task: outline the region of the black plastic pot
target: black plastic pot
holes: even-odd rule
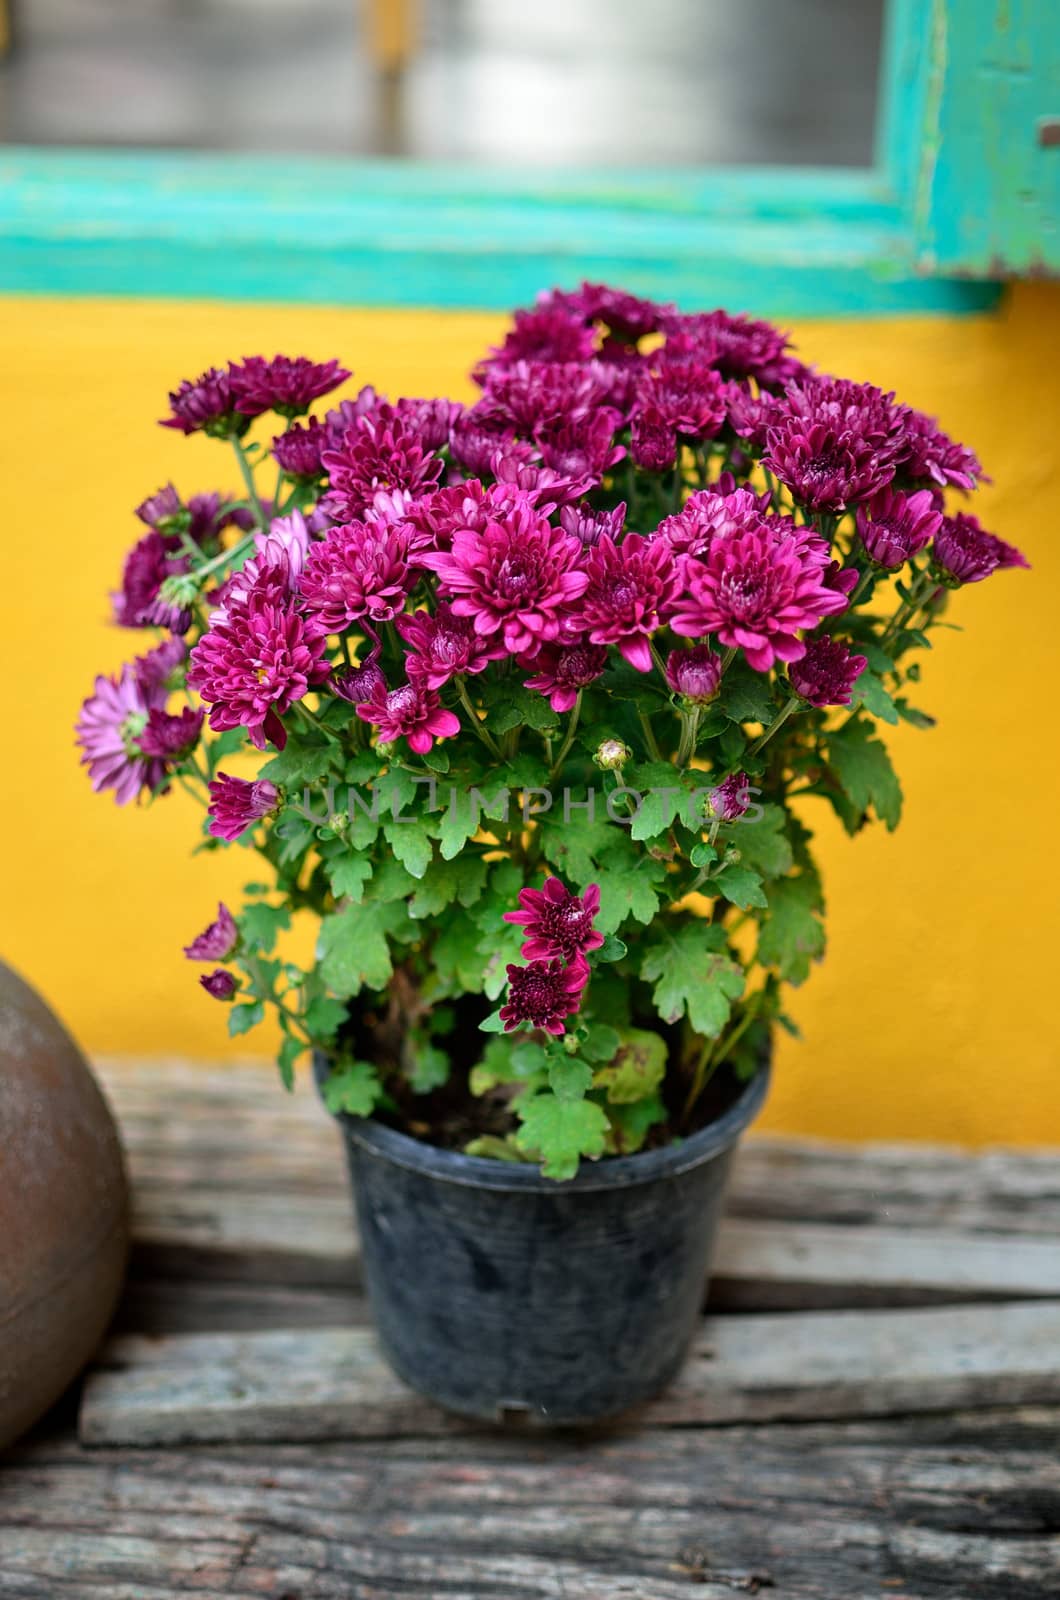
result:
[[[544,1425],[584,1424],[612,1416],[659,1393],[682,1364],[701,1306],[734,1146],[763,1103],[770,1073],[766,1062],[729,1110],[714,1123],[670,1147],[586,1164],[565,1184],[543,1178],[537,1167],[477,1158],[424,1144],[373,1120],[342,1116],[368,1292],[382,1346],[392,1366],[413,1387],[452,1411],[477,1419],[502,1420],[516,1416]],[[325,1060],[317,1059],[318,1079],[328,1071]]]

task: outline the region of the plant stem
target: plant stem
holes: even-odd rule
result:
[[[550,782],[556,777],[571,747],[579,721],[582,702],[582,691],[579,690],[569,718],[566,735],[550,771],[549,778]]]
[[[862,595],[872,580],[874,572],[870,566],[861,576],[857,585],[850,595],[848,602],[848,609],[856,606]]]
[[[665,759],[662,754],[649,718],[643,711],[638,711],[638,715],[644,735],[648,751],[654,760],[661,761]]]
[[[263,505],[259,496],[252,467],[241,439],[234,436],[232,442],[250,501],[258,516],[260,528],[265,529],[267,521]]]
[[[686,1123],[696,1102],[716,1068],[724,1062],[725,1057],[756,1017],[760,1001],[760,991],[749,1000],[743,1017],[727,1034],[716,1040],[705,1040],[694,1071],[692,1084],[681,1114],[681,1124]]]
[[[801,702],[797,695],[792,695],[770,725],[754,742],[747,751],[748,756],[756,754],[773,736],[787,719],[799,706]]]
[[[455,682],[460,703],[466,714],[471,728],[498,762],[502,759],[500,750],[492,736],[483,725],[468,695],[464,678],[457,678]]]
[[[697,706],[689,711],[681,713],[682,733],[675,763],[679,767],[687,767],[695,749],[697,731],[701,713],[700,708]]]
[[[251,532],[238,541],[235,545],[223,551],[203,564],[193,569],[193,576],[199,578],[207,575],[218,568],[235,559],[245,551],[252,547],[256,536],[256,532]]]

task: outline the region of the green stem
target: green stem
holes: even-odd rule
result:
[[[682,733],[675,763],[679,767],[683,768],[687,766],[695,750],[696,738],[701,712],[698,706],[686,712],[681,712]]]
[[[459,677],[455,681],[459,700],[468,718],[469,725],[497,761],[502,759],[500,750],[489,731],[483,726],[478,714],[469,697],[464,679]]]
[[[202,565],[195,568],[192,575],[198,578],[205,576],[218,568],[235,559],[245,551],[252,547],[256,536],[256,531],[246,535],[230,548],[222,551],[217,555]]]
[[[579,721],[582,702],[582,691],[579,690],[569,718],[566,735],[550,771],[549,778],[550,782],[556,777],[571,747]]]
[[[654,760],[661,761],[665,759],[662,754],[649,718],[643,711],[638,711],[638,715],[644,735],[648,751]]]
[[[929,596],[937,586],[936,582],[930,574],[923,574],[919,582],[914,584],[909,597],[899,608],[881,636],[879,642],[881,648],[885,647],[906,625],[921,608]]]
[[[850,595],[848,602],[848,610],[857,605],[861,597],[873,579],[873,571],[870,566],[861,576],[857,585]]]
[[[235,436],[232,441],[243,479],[252,505],[258,516],[260,528],[264,530],[267,524],[267,518],[257,488],[252,467],[241,439]]]
[[[747,751],[748,758],[757,753],[773,737],[788,718],[802,704],[798,695],[792,695],[770,725],[753,743]]]
[[[696,1102],[713,1073],[724,1062],[725,1057],[756,1017],[760,1001],[760,992],[749,1001],[743,1017],[728,1033],[717,1040],[705,1040],[693,1076],[692,1084],[681,1114],[681,1124],[686,1123]]]

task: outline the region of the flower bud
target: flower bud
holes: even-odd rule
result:
[[[231,1002],[239,986],[238,981],[232,973],[222,968],[218,968],[213,971],[200,977],[200,983],[207,993],[217,1000],[224,1002]]]
[[[366,704],[378,694],[387,692],[384,674],[376,661],[370,659],[363,666],[342,668],[333,673],[330,686],[339,697],[354,705]]]
[[[730,775],[717,787],[711,793],[708,803],[712,815],[720,822],[732,822],[743,816],[750,806],[750,793],[749,782],[746,772],[739,771]]]
[[[717,697],[723,672],[721,658],[703,644],[689,649],[674,649],[667,658],[665,674],[668,685],[674,693],[693,706],[704,706]]]
[[[605,771],[618,771],[632,758],[632,751],[625,743],[617,739],[606,739],[601,742],[593,756],[593,761],[598,768]]]

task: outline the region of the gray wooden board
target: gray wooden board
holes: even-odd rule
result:
[[[692,1426],[760,1420],[839,1418],[1060,1400],[1060,1300],[929,1310],[822,1312],[707,1318],[678,1379],[640,1414],[646,1425]],[[423,1400],[394,1376],[379,1353],[370,1327],[340,1327],[249,1333],[120,1338],[106,1347],[85,1385],[79,1432],[85,1445],[151,1446],[192,1442],[391,1437],[450,1431],[462,1425]]]
[[[0,1594],[7,1600],[169,1600],[189,1594],[237,1600],[694,1600],[726,1600],[755,1591],[786,1600],[1051,1600],[1060,1588],[1060,1411],[1027,1409],[835,1424],[737,1426],[709,1431],[644,1427],[579,1438],[484,1434],[427,1439],[137,1451],[80,1451],[69,1437],[38,1436],[10,1454],[0,1474]]]

